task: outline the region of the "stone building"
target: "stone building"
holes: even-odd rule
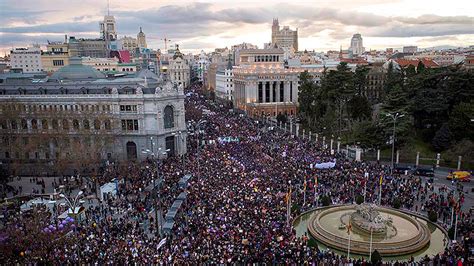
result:
[[[233,75],[233,69],[232,62],[230,56],[232,55],[229,55],[228,61],[226,67],[220,66],[217,70],[215,80],[216,85],[215,90],[215,94],[217,98],[224,100],[233,101],[234,88]]]
[[[74,57],[78,56],[85,57],[93,57],[104,58],[108,57],[107,42],[103,39],[82,39],[84,38],[77,39],[73,36],[70,36],[68,41],[70,57]]]
[[[168,72],[168,76],[171,81],[179,85],[185,87],[189,86],[190,82],[190,65],[188,60],[184,58],[184,55],[180,52],[178,44],[176,47],[175,52],[171,60],[169,60]]]
[[[363,39],[361,36],[361,34],[354,34],[351,40],[351,42],[349,50],[352,56],[356,56],[361,55],[364,53],[365,49],[363,46]]]
[[[298,30],[292,30],[288,27],[290,26],[284,26],[281,30],[280,28],[278,19],[274,19],[273,21],[272,28],[272,33],[271,40],[272,44],[276,44],[278,48],[281,48],[285,50],[288,49],[293,49],[293,52],[298,51]]]
[[[384,91],[384,87],[386,72],[384,66],[383,68],[383,63],[375,63],[368,66],[369,70],[367,74],[367,78],[365,87],[362,93],[371,103],[375,104],[381,102],[383,99],[385,94]]]
[[[42,72],[43,68],[41,58],[41,49],[38,47],[29,47],[27,48],[15,48],[10,51],[11,69],[14,70],[20,70],[24,73],[35,73]]]
[[[260,116],[262,115],[275,116],[279,114],[295,115],[297,113],[298,101],[299,78],[300,72],[307,71],[316,79],[320,78],[322,69],[305,68],[299,67],[285,68],[283,59],[284,55],[283,49],[253,49],[249,50],[240,50],[240,66],[233,66],[234,100],[233,98],[234,107],[243,110],[253,116]]]
[[[50,73],[56,71],[65,66],[69,65],[69,51],[68,44],[63,42],[51,42],[47,44],[47,50],[41,53],[41,58],[43,70]]]
[[[97,167],[106,161],[141,160],[151,156],[176,156],[186,153],[186,142],[187,132],[185,122],[184,96],[182,87],[162,79],[148,70],[143,70],[132,78],[122,78],[108,79],[100,72],[91,67],[82,65],[79,58],[71,58],[70,65],[62,68],[49,77],[39,80],[27,75],[23,79],[16,76],[11,79],[8,74],[0,75],[0,162],[10,171],[21,171],[25,174],[52,173],[63,174],[66,169],[81,171]],[[24,173],[33,168],[36,173]]]

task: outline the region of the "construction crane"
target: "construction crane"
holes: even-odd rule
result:
[[[167,52],[168,48],[167,50],[168,45],[167,47],[169,41],[170,43],[171,40],[166,38],[166,36],[164,39],[160,39],[164,41],[165,47],[165,52]]]

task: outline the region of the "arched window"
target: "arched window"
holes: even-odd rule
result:
[[[53,119],[52,122],[52,128],[55,130],[57,130],[59,126],[58,124],[58,120],[57,119]]]
[[[106,130],[111,130],[111,124],[110,120],[105,120],[104,122],[104,126]]]
[[[164,128],[173,128],[174,126],[174,111],[172,106],[169,105],[165,107],[164,112]]]
[[[64,130],[69,130],[69,121],[67,119],[63,119],[62,122],[62,126]]]
[[[46,119],[42,119],[41,123],[42,125],[42,129],[47,130],[49,129],[48,121]]]
[[[36,119],[32,119],[31,122],[32,129],[34,129],[34,130],[38,129],[38,123]]]
[[[17,120],[11,120],[10,126],[11,124],[11,129],[14,130],[18,129],[17,122]]]
[[[90,129],[90,125],[89,120],[83,120],[83,125],[84,129],[89,130]]]
[[[26,119],[22,119],[21,122],[21,128],[25,130],[28,129],[28,124]]]
[[[100,130],[100,120],[96,119],[95,121],[94,119],[94,129],[96,130]]]
[[[79,121],[76,119],[74,119],[73,122],[73,126],[74,130],[79,130]]]

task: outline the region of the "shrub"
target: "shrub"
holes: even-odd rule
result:
[[[356,197],[356,204],[360,205],[361,204],[365,201],[364,200],[363,196],[359,195]]]
[[[332,202],[330,197],[326,195],[325,195],[321,197],[321,201],[323,206],[327,206],[331,205]]]
[[[317,241],[311,237],[310,237],[308,241],[308,246],[311,247],[316,248],[317,246]]]
[[[397,198],[395,199],[394,200],[392,204],[392,207],[396,209],[399,209],[401,206],[401,201]]]
[[[382,258],[380,254],[377,250],[375,250],[372,252],[371,259],[371,263],[374,265],[378,265],[382,260]]]
[[[432,210],[428,213],[429,222],[430,221],[434,223],[438,222],[437,221],[438,216],[436,212]]]

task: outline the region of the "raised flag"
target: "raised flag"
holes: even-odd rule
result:
[[[315,177],[315,187],[319,186],[318,185],[318,179],[316,175]]]
[[[347,232],[349,235],[352,230],[352,225],[350,219],[349,222],[347,226],[346,225],[347,229]]]
[[[383,179],[382,175],[380,176],[379,185],[381,186],[382,185]]]
[[[162,239],[158,244],[157,249],[160,249],[166,242],[167,238],[166,237]]]
[[[307,183],[305,179],[303,186],[303,190],[306,191],[307,185]]]

